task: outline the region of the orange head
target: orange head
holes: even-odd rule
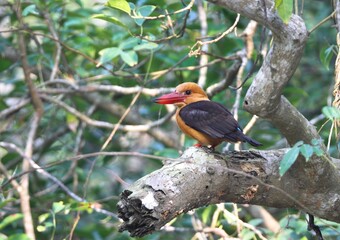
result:
[[[174,92],[167,94],[155,99],[154,102],[158,103],[159,104],[175,104],[176,106],[181,107],[196,101],[209,100],[208,97],[204,91],[196,83],[190,82],[186,82],[188,83],[183,83],[177,86],[175,92]]]

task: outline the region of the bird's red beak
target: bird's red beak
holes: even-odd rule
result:
[[[183,102],[187,96],[185,95],[180,94],[176,92],[171,93],[167,94],[166,94],[162,96],[155,99],[154,100],[155,103],[162,104],[172,104],[176,103]]]

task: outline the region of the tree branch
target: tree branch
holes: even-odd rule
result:
[[[34,113],[32,123],[28,135],[25,150],[25,155],[31,158],[33,154],[33,145],[36,135],[40,120],[43,114],[44,108],[41,99],[40,99],[30,75],[31,71],[27,57],[27,52],[26,45],[23,32],[18,32],[18,41],[20,53],[21,62],[24,75],[25,82],[28,88],[35,112]],[[20,202],[22,211],[24,216],[23,221],[26,233],[29,238],[35,240],[34,224],[33,222],[30,204],[29,185],[29,174],[23,176],[21,180],[20,197]],[[25,26],[22,14],[21,1],[17,0],[15,3],[15,9],[19,24],[20,28],[24,28]],[[30,169],[30,165],[27,159],[23,158],[22,167],[22,172],[28,172]]]
[[[125,221],[120,227],[120,231],[128,230],[132,236],[140,237],[159,229],[172,219],[179,215],[192,209],[211,204],[226,202],[245,203],[280,208],[296,208],[320,217],[330,220],[340,222],[340,196],[337,188],[323,188],[316,192],[310,192],[308,188],[300,188],[299,183],[288,175],[281,178],[278,172],[280,161],[287,149],[260,151],[255,150],[236,152],[229,152],[224,156],[209,152],[205,149],[191,147],[176,161],[169,161],[160,169],[140,179],[123,192],[118,206],[119,217]],[[291,187],[298,189],[303,198],[297,196],[294,190],[288,191],[283,189],[287,182],[294,182]]]
[[[271,30],[273,34],[273,39],[271,47],[262,65],[246,95],[244,103],[244,107],[247,111],[270,121],[286,138],[289,144],[292,145],[301,140],[308,144],[314,139],[321,139],[314,126],[282,95],[283,89],[293,75],[303,54],[303,51],[308,37],[308,33],[303,20],[298,16],[293,14],[288,24],[284,24],[273,8],[274,2],[270,0],[259,0],[255,1],[251,0],[210,0],[210,2],[237,12],[249,18],[258,22]],[[329,155],[324,158],[312,158],[308,163],[302,158],[298,159],[286,174],[291,176],[294,182],[289,182],[282,186],[285,191],[290,192],[295,189],[295,195],[301,202],[305,196],[298,194],[301,189],[308,187],[311,192],[318,192],[322,188],[330,188],[335,187],[340,193],[340,178],[337,169],[330,164]],[[295,182],[299,182],[299,188],[294,188]],[[327,149],[322,144],[323,150]]]
[[[87,202],[86,199],[79,196],[73,192],[63,183],[56,177],[52,175],[41,167],[30,157],[26,156],[26,151],[24,152],[18,147],[15,144],[11,143],[4,142],[0,142],[0,146],[13,150],[18,153],[22,157],[27,160],[30,165],[31,165],[33,169],[43,176],[46,177],[56,184],[68,195],[75,200],[79,202]],[[91,207],[94,211],[105,214],[106,215],[115,218],[117,218],[116,214],[113,213],[107,210],[101,208],[101,206],[97,206],[96,204],[92,204]],[[10,181],[13,182],[13,179],[9,178]]]

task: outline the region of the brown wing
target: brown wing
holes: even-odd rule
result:
[[[210,101],[199,101],[186,105],[188,106],[183,107],[179,113],[181,117],[186,124],[192,128],[209,136],[213,138],[218,138],[233,142],[241,141],[245,141],[247,140],[241,137],[244,136],[241,128],[238,123],[234,118],[232,114],[222,105],[218,103]]]

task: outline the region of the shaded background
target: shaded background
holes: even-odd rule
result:
[[[65,184],[70,191],[87,200],[87,203],[76,201],[47,177],[34,170],[29,172],[30,180],[29,193],[37,239],[104,239],[130,239],[127,233],[118,233],[119,222],[114,216],[119,195],[125,186],[162,166],[161,157],[177,158],[185,148],[194,144],[193,140],[183,136],[168,113],[174,110],[170,107],[161,106],[151,102],[154,97],[171,90],[181,82],[196,82],[203,76],[199,69],[203,55],[209,63],[204,88],[222,81],[246,49],[246,42],[242,34],[250,20],[241,17],[236,30],[222,39],[203,48],[206,53],[191,57],[187,55],[198,39],[203,41],[215,39],[235,22],[236,14],[199,0],[192,8],[189,14],[185,11],[164,18],[143,21],[133,19],[124,11],[104,5],[106,1],[40,1],[22,2],[22,18],[24,25],[19,23],[12,1],[0,1],[0,141],[14,144],[20,149],[25,149],[35,109],[29,98],[30,94],[25,80],[18,37],[19,33],[23,35],[32,82],[43,103],[44,110],[33,145],[32,159],[45,170]],[[259,232],[270,239],[309,239],[313,236],[307,231],[304,213],[289,209],[271,209],[227,203],[219,206],[209,206],[178,217],[172,224],[173,228],[167,228],[142,239],[219,239],[221,234],[214,232],[205,235],[200,232],[207,226],[221,229],[231,237],[246,239],[259,239]],[[331,105],[334,80],[334,56],[337,52],[334,24],[332,18],[311,33],[304,55],[296,72],[283,94],[310,120],[317,126],[323,139],[327,142],[330,135],[331,122],[320,112],[324,106]],[[0,148],[1,172],[0,238],[17,237],[25,238],[18,194],[6,175],[19,182],[24,173],[22,167],[23,158],[15,151]],[[251,76],[241,90],[237,91],[227,86],[211,98],[226,106],[237,114],[241,126],[246,126],[253,116],[242,110],[242,100],[251,81]],[[232,79],[230,86],[236,87],[253,68],[256,73],[270,44],[271,36],[268,31],[261,44],[261,26],[257,26],[253,39],[255,48],[250,57],[244,61],[244,71]],[[277,129],[264,120],[258,119],[247,135],[263,143],[263,150],[289,147]],[[333,11],[331,1],[315,1],[298,2],[300,14],[310,30]],[[187,6],[190,1],[131,1],[142,15],[152,8],[151,17],[174,12]],[[340,225],[322,220],[317,220],[324,235],[330,239],[339,239]],[[95,155],[89,156],[85,154],[100,152],[117,123],[119,127],[104,151],[110,152],[116,156]],[[338,157],[336,142],[333,136],[329,151],[332,156]],[[198,10],[206,13],[207,30],[202,24]],[[234,145],[223,144],[218,151],[233,150]],[[105,209],[112,214],[96,212],[92,208]],[[273,218],[262,216],[259,211],[269,213]],[[223,214],[221,207],[225,209],[233,215]],[[239,147],[246,150],[248,144]],[[282,229],[276,233],[278,224]],[[252,67],[258,57],[258,64]],[[140,36],[153,42],[142,40]]]

